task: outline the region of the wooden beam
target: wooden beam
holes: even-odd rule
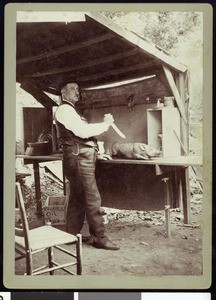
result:
[[[181,73],[177,73],[175,77],[176,85],[178,89],[180,95],[182,99],[184,105],[186,108],[186,104],[189,100],[189,92],[188,83],[186,78],[187,76],[187,72],[184,73],[180,72]],[[188,118],[188,112],[186,109],[186,115]]]
[[[45,92],[55,95],[58,95],[56,96],[60,95],[60,91],[56,88],[53,88],[46,85],[43,86],[43,83],[41,86],[41,89]]]
[[[161,49],[161,51],[151,44],[146,41],[141,39],[131,32],[121,27],[108,18],[102,16],[100,13],[96,12],[88,12],[90,13],[86,13],[86,15],[105,26],[117,34],[122,37],[127,41],[140,48],[140,52],[141,51],[148,55],[158,59],[161,63],[165,63],[171,67],[172,68],[180,72],[184,72],[188,69],[187,68],[186,66],[182,64],[177,62],[169,56],[165,54]]]
[[[185,124],[187,124],[187,120],[185,112],[185,107],[184,109],[183,103],[178,90],[175,83],[173,76],[170,70],[167,66],[163,65],[163,69],[168,82],[172,92],[177,104],[178,108],[183,120],[184,120]]]
[[[184,224],[190,224],[191,222],[191,215],[190,198],[190,194],[189,177],[189,168],[187,167],[188,168],[183,168],[181,171],[182,188],[183,204],[184,222]]]
[[[133,49],[133,50],[128,51],[121,53],[120,53],[113,55],[108,55],[110,56],[94,59],[90,61],[82,63],[80,63],[74,66],[62,68],[53,69],[53,70],[30,75],[28,77],[32,78],[36,78],[46,76],[52,75],[65,73],[75,71],[75,70],[79,70],[85,68],[97,66],[102,64],[111,62],[124,58],[134,55],[138,53],[138,51],[137,49]]]
[[[23,31],[17,35],[17,41],[18,43],[25,39],[32,38],[36,35],[40,34],[44,34],[44,30],[43,30],[42,31],[42,27],[38,26],[34,26],[36,27],[28,29],[24,31]],[[46,28],[46,30],[47,35],[49,31],[57,27],[61,27],[66,25],[65,24],[64,22],[60,22],[56,23],[46,23],[45,30]],[[19,23],[17,24],[18,28],[19,28]],[[27,23],[26,26],[28,28],[29,28]],[[43,23],[43,29],[44,29],[44,25]]]
[[[96,107],[119,106],[123,105],[129,108],[135,105],[150,103],[156,103],[158,99],[163,97],[163,96],[167,95],[167,91],[165,88],[156,77],[152,77],[154,78],[147,79],[137,82],[129,83],[122,86],[110,87],[105,89],[89,90],[82,90],[82,100],[77,105],[83,108]],[[130,101],[131,97],[133,97],[132,104]]]
[[[32,84],[26,83],[22,83],[21,86],[25,91],[29,93],[40,103],[45,107],[48,108],[50,108],[54,106],[57,106],[57,103],[56,103],[49,97],[39,88],[36,86]]]
[[[159,50],[168,55],[169,56],[171,56],[171,52],[170,54],[168,51],[161,47],[155,44],[149,39],[148,39],[145,37],[144,37],[137,33],[131,30],[129,31],[131,32],[135,35],[137,36],[141,39],[147,42],[155,47]]]
[[[163,69],[159,72],[155,72],[156,74],[156,76],[159,80],[170,93],[171,93],[171,89],[165,76],[164,75]]]
[[[48,57],[61,55],[72,51],[78,50],[85,47],[108,40],[115,37],[113,34],[109,33],[105,34],[80,42],[70,46],[61,47],[61,48],[54,50],[38,55],[33,56],[31,57],[19,59],[17,60],[17,64],[21,64],[38,61]]]
[[[189,96],[188,87],[185,78],[187,74],[183,73],[178,73],[176,76],[176,84],[179,91],[180,96],[181,96],[184,107],[186,114],[187,120],[188,118],[188,110]],[[181,126],[181,139],[183,143],[186,150],[187,155],[189,151],[189,124],[186,124],[182,123]]]
[[[89,88],[104,84],[119,83],[123,83],[127,80],[134,80],[139,79],[144,76],[150,76],[154,75],[154,72],[151,67],[150,69],[145,71],[145,74],[141,73],[142,72],[138,73],[134,74],[135,73],[129,74],[131,73],[124,75],[124,73],[121,77],[117,75],[113,75],[112,77],[106,77],[99,79],[96,82],[95,80],[82,82],[79,83],[82,89],[83,88]]]
[[[34,161],[33,164],[34,174],[35,190],[35,194],[37,210],[37,217],[40,218],[41,218],[43,214],[42,209],[41,194],[40,177],[39,163],[38,161]]]
[[[133,106],[150,103],[146,100],[147,97],[151,99],[151,104],[157,102],[158,98],[159,98],[166,93],[166,90],[162,90],[164,91],[150,93],[146,92],[145,94],[131,92],[131,95],[124,95],[107,98],[103,98],[92,100],[86,100],[84,99],[78,103],[77,102],[77,106],[81,109],[85,109],[94,107],[95,108],[109,107],[120,106],[128,106],[128,110],[130,107],[128,100],[130,96],[133,96],[134,102],[134,103],[132,107],[133,110]]]
[[[113,71],[108,71],[102,72],[87,76],[84,76],[78,77],[78,80],[81,82],[97,79],[107,77],[107,76],[116,75],[132,71],[139,70],[151,67],[155,65],[154,60],[149,61],[151,62],[144,63],[134,64],[136,65],[121,68],[112,70]]]
[[[60,89],[57,88],[53,89],[49,87],[45,86],[43,89],[43,91],[53,95],[58,96],[60,95]]]
[[[135,89],[137,93],[145,91],[146,84],[147,86],[152,85],[156,84],[156,83],[161,85],[161,84],[157,79],[155,75],[150,76],[152,77],[147,78],[145,77],[141,79],[142,78],[138,78],[138,80],[131,82],[129,82],[123,85],[113,86],[114,87],[98,88],[97,90],[87,89],[84,91],[89,94],[89,93],[93,95],[93,100],[95,97],[95,91],[97,91],[97,94],[101,94],[103,95],[105,90],[109,92],[109,94],[115,95],[119,95],[120,94],[121,96],[124,90],[125,95],[126,94],[130,93],[131,91]],[[116,94],[116,91],[118,91],[118,93]]]

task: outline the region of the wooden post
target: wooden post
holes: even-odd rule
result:
[[[183,168],[181,172],[182,192],[183,208],[184,218],[184,222],[185,224],[189,224],[191,223],[190,210],[190,194],[189,177],[189,168],[187,167],[185,168]]]
[[[48,260],[49,268],[51,268],[55,265],[53,265],[54,258],[53,247],[49,247],[48,250]],[[49,272],[51,274],[49,275],[54,275],[54,270],[53,270]]]
[[[187,124],[187,120],[185,112],[185,108],[182,102],[182,100],[176,85],[172,74],[170,70],[167,66],[163,65],[163,68],[165,75],[170,87],[177,104],[179,111],[183,120],[185,124]]]
[[[180,206],[180,210],[183,211],[183,202],[182,198],[183,200],[182,191],[182,185],[181,176],[179,170],[180,169],[176,169],[175,176],[177,191],[177,196],[178,202],[177,204],[179,208]]]
[[[185,151],[186,149],[186,155],[187,153],[188,155],[189,147],[189,136],[188,117],[188,109],[189,97],[188,92],[186,96],[187,89],[188,91],[188,86],[185,86],[186,84],[185,80],[186,74],[182,73],[178,73],[175,78],[176,83],[179,93],[181,97],[185,112],[187,120],[187,123],[181,122],[181,140],[183,143]],[[185,156],[185,153],[183,153],[184,154]]]
[[[57,134],[56,123],[55,125],[54,121],[52,121],[52,152],[54,153],[58,150],[57,147]]]
[[[176,173],[176,169],[174,173],[173,171],[171,174],[170,181],[171,197],[170,195],[171,201],[170,199],[171,203],[171,207],[174,208],[178,207],[179,206],[178,189],[178,188],[175,175]]]
[[[70,181],[66,179],[64,182],[64,184],[65,194],[64,194],[66,197],[66,208],[65,211],[66,209],[66,214],[67,216],[67,211],[70,198]],[[66,216],[65,217],[66,219]]]
[[[40,180],[39,163],[36,161],[33,162],[34,174],[35,190],[35,194],[37,209],[37,214],[38,218],[41,218],[42,216],[42,210],[41,195]]]
[[[64,160],[62,160],[62,165],[63,179],[63,193],[65,197],[67,194],[66,180],[65,171],[64,164]]]
[[[80,234],[78,234],[76,235],[77,239],[76,248],[77,264],[77,275],[82,275],[82,235]]]
[[[165,213],[166,229],[166,235],[168,239],[170,236],[170,200],[169,183],[169,177],[166,177],[161,180],[164,182],[164,186],[165,202]]]
[[[181,122],[181,140],[184,146],[184,155],[188,155],[189,151],[189,124],[188,119],[189,97],[189,91],[187,79],[187,72],[183,73],[178,73],[175,78],[177,87],[181,96],[185,111],[187,120],[187,123]],[[185,168],[180,171],[179,186],[179,195],[182,200],[184,219],[184,223],[186,224],[190,224],[191,220],[190,219],[190,196],[189,175],[189,167]]]

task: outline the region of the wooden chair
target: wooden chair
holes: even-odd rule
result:
[[[18,260],[22,258],[26,258],[26,271],[25,275],[36,275],[43,274],[49,272],[52,276],[55,270],[61,269],[69,274],[74,275],[82,275],[82,239],[80,233],[76,236],[67,233],[61,230],[55,228],[50,225],[46,225],[30,230],[29,229],[24,203],[23,196],[20,185],[21,184],[17,182],[15,186],[16,190],[16,199],[18,208],[15,209],[16,213],[15,215],[17,220],[17,215],[19,212],[20,218],[20,224],[15,224],[15,251],[18,255],[14,260]],[[47,250],[48,258],[48,264],[40,267],[36,269],[33,269],[33,255],[39,252]],[[69,262],[64,262],[58,263],[54,261],[54,248],[72,257]],[[66,244],[70,244],[66,247],[74,247],[74,253],[62,247],[62,246]],[[67,268],[72,266],[76,266],[75,268],[76,272],[73,272]]]

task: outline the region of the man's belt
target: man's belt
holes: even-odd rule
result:
[[[75,144],[63,144],[63,148],[71,147],[72,149],[74,146],[74,150],[73,148],[72,152],[74,155],[78,155],[79,154],[81,149],[90,148],[94,149],[94,150],[98,151],[98,147],[97,145],[83,144],[76,142],[73,143]]]

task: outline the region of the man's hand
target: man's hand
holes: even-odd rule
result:
[[[98,154],[97,157],[98,160],[112,160],[112,157],[110,155],[104,154]]]
[[[112,115],[110,114],[105,114],[104,117],[103,121],[109,126],[114,123],[114,119]]]

